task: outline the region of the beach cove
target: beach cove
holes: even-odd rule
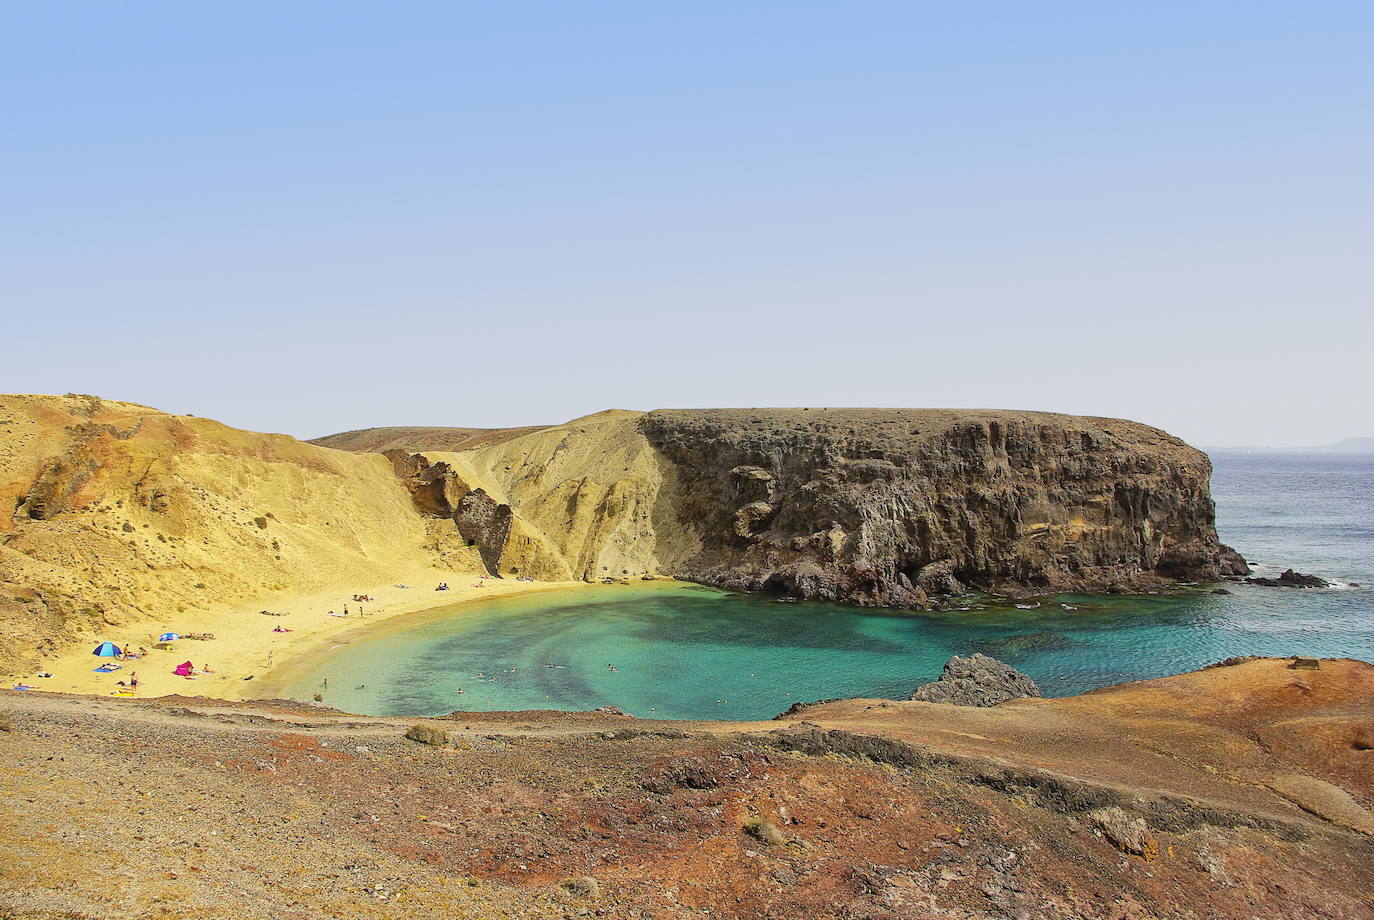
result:
[[[142,698],[175,694],[235,700],[270,696],[273,683],[310,658],[337,644],[354,641],[415,614],[441,607],[446,610],[486,599],[587,586],[579,582],[514,582],[426,568],[409,572],[392,584],[360,586],[356,589],[289,593],[272,596],[254,604],[225,602],[169,615],[164,620],[105,628],[67,646],[59,655],[45,660],[41,670],[54,676],[41,679],[29,671],[4,676],[6,686],[22,682],[36,690],[115,695],[135,672],[138,678],[137,696]],[[149,651],[146,658],[124,661],[93,656],[91,651],[102,641]],[[164,632],[214,635],[213,640],[176,640],[168,650],[155,648],[157,637]],[[208,665],[211,673],[198,673],[191,680],[173,673],[180,663],[190,660],[197,673]],[[95,669],[108,661],[121,666],[119,670],[103,674]],[[362,605],[351,599],[354,593],[376,598]],[[283,616],[262,616],[260,609],[287,613]],[[444,593],[433,590],[442,581],[450,586]],[[349,616],[330,616],[328,612],[342,613],[346,605]],[[288,632],[273,632],[279,625]]]

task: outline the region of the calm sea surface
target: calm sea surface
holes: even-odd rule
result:
[[[1352,587],[1316,591],[1231,585],[1231,597],[1197,592],[1180,596],[1043,598],[1037,611],[1002,608],[942,613],[873,612],[807,602],[785,603],[678,583],[607,586],[492,600],[456,611],[442,609],[407,619],[396,630],[335,649],[296,673],[285,694],[305,700],[324,689],[327,704],[360,714],[435,715],[457,710],[588,709],[612,703],[640,717],[740,719],[769,718],[795,702],[840,697],[906,697],[916,685],[936,677],[949,655],[984,651],[1031,675],[1049,695],[1066,695],[1116,682],[1171,674],[1240,654],[1351,656],[1374,661],[1374,457],[1217,452],[1213,485],[1220,535],[1268,575],[1291,566]]]

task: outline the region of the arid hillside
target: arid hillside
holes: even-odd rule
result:
[[[385,427],[349,431],[309,440],[311,444],[343,450],[380,453],[399,449],[413,452],[434,451],[461,451],[539,431],[543,426],[529,426],[517,428],[495,429],[440,427]]]
[[[428,568],[480,572],[480,558],[457,534],[454,523],[420,515],[386,457],[324,449],[288,437],[237,430],[207,419],[168,415],[147,407],[84,396],[0,396],[0,500],[8,512],[0,517],[0,651],[12,665],[102,626],[166,618],[172,613],[241,603],[255,612],[286,592],[389,582]]]

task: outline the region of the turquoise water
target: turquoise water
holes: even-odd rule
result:
[[[934,678],[949,655],[981,651],[1029,673],[1049,695],[1069,695],[1106,684],[1176,673],[1236,654],[1304,654],[1374,658],[1374,591],[1367,587],[1314,592],[1232,585],[1232,597],[1198,592],[1173,596],[1044,598],[1036,611],[1007,608],[935,613],[872,611],[732,594],[680,582],[595,587],[493,600],[451,611],[438,610],[409,619],[396,631],[339,648],[300,670],[284,692],[301,700],[323,690],[326,703],[349,711],[397,715],[435,715],[457,710],[587,709],[612,704],[641,717],[739,719],[770,718],[794,702],[839,697],[905,697],[917,684]],[[1221,536],[1268,571],[1293,566],[1344,582],[1374,583],[1374,459],[1218,453],[1214,485]]]

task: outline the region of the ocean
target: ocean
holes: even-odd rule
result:
[[[1049,696],[1073,694],[1117,682],[1169,675],[1243,654],[1345,656],[1374,660],[1374,456],[1219,451],[1212,454],[1219,535],[1251,561],[1258,575],[1274,575],[1290,567],[1336,582],[1332,589],[1307,590],[1226,584],[1232,595],[1213,595],[1204,589],[1174,595],[1045,597],[1034,611],[1005,606],[976,610],[925,613],[865,610],[734,594],[683,583],[649,583],[558,591],[500,599],[408,617],[394,629],[333,650],[294,673],[284,695],[306,700],[321,691],[329,705],[364,714],[432,716],[458,710],[583,710],[611,704],[640,717],[695,719],[767,719],[796,702],[843,697],[905,698],[915,686],[936,678],[948,656],[983,651],[1029,674]]]

